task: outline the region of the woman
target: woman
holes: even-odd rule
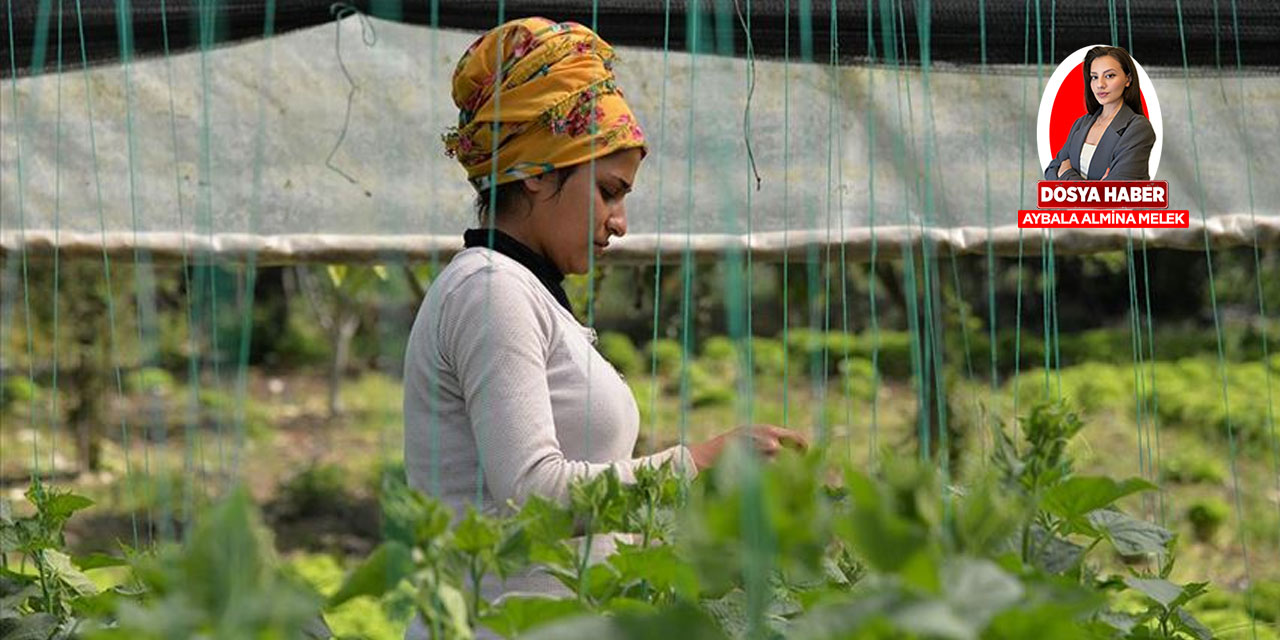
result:
[[[1088,50],[1083,65],[1086,113],[1073,124],[1066,142],[1045,170],[1044,180],[1149,180],[1149,158],[1156,139],[1153,127],[1143,112],[1139,83],[1132,58],[1123,48],[1099,46]]]
[[[406,466],[411,486],[445,500],[460,512],[470,503],[492,512],[535,495],[566,501],[570,482],[613,468],[628,482],[638,466],[673,462],[688,475],[713,464],[735,432],[751,439],[758,450],[770,455],[786,444],[805,445],[795,432],[768,426],[750,427],[692,446],[676,446],[643,458],[631,458],[639,427],[638,409],[628,386],[593,346],[595,333],[577,322],[561,284],[565,273],[587,273],[591,251],[601,255],[613,237],[626,234],[625,201],[646,151],[643,133],[613,80],[611,47],[583,25],[531,18],[507,22],[478,39],[459,61],[453,78],[453,98],[460,110],[458,127],[445,136],[447,152],[461,162],[476,189],[480,228],[465,232],[465,247],[435,279],[422,304],[408,342],[405,371]],[[532,574],[483,587],[486,599],[512,592],[564,591],[550,576]],[[591,555],[601,558],[613,548],[608,537]]]

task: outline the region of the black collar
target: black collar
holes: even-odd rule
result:
[[[561,305],[573,315],[573,310],[562,284],[564,275],[552,262],[509,235],[497,229],[481,228],[465,230],[464,235],[464,247],[488,247],[516,261],[531,271]]]

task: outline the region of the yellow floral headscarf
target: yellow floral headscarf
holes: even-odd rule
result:
[[[456,157],[477,189],[487,189],[493,176],[497,185],[588,161],[626,148],[645,148],[644,134],[614,81],[612,47],[585,26],[572,22],[557,23],[544,18],[528,18],[507,22],[477,39],[460,59],[453,74],[453,99],[460,111],[458,125],[443,136],[448,156]],[[495,78],[501,78],[502,90],[495,96]],[[495,122],[497,138],[495,166]]]

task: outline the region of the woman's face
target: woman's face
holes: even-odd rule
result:
[[[1130,81],[1129,77],[1124,72],[1118,60],[1111,56],[1102,56],[1093,60],[1090,67],[1091,89],[1100,105],[1107,107],[1122,100],[1124,92]]]
[[[595,160],[593,182],[591,162],[578,165],[556,194],[557,179],[553,173],[525,180],[526,187],[531,193],[534,205],[530,215],[532,226],[530,231],[537,249],[565,274],[583,274],[588,272],[592,253],[599,257],[613,236],[624,236],[627,228],[624,200],[634,184],[642,156],[640,149],[626,149]]]

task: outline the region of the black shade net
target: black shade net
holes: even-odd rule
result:
[[[57,59],[60,17],[62,65],[110,63],[121,59],[120,9],[131,15],[131,55],[142,57],[176,53],[205,46],[222,46],[333,21],[338,9],[346,5],[381,19],[481,32],[505,20],[536,15],[593,25],[611,44],[686,51],[690,41],[688,11],[691,4],[699,8],[700,52],[740,55],[747,53],[746,24],[749,18],[753,53],[758,57],[829,61],[832,55],[831,2],[791,0],[705,0],[701,2],[626,0],[594,3],[590,0],[418,0],[358,0],[347,5],[309,0],[230,0],[199,2],[187,0],[25,0],[8,0],[3,50],[7,57],[4,76],[48,72]],[[1114,43],[1127,48],[1143,65],[1212,68],[1280,68],[1280,4],[1272,0],[1248,0],[1178,3],[1167,0],[1098,0],[1087,2],[1018,2],[1002,0],[984,2],[985,34],[980,24],[980,4],[975,0],[925,3],[870,0],[836,3],[836,55],[842,63],[878,61],[1013,64],[1052,64],[1068,52],[1093,43]],[[1185,45],[1178,39],[1180,21]],[[81,27],[86,50],[81,52]]]

